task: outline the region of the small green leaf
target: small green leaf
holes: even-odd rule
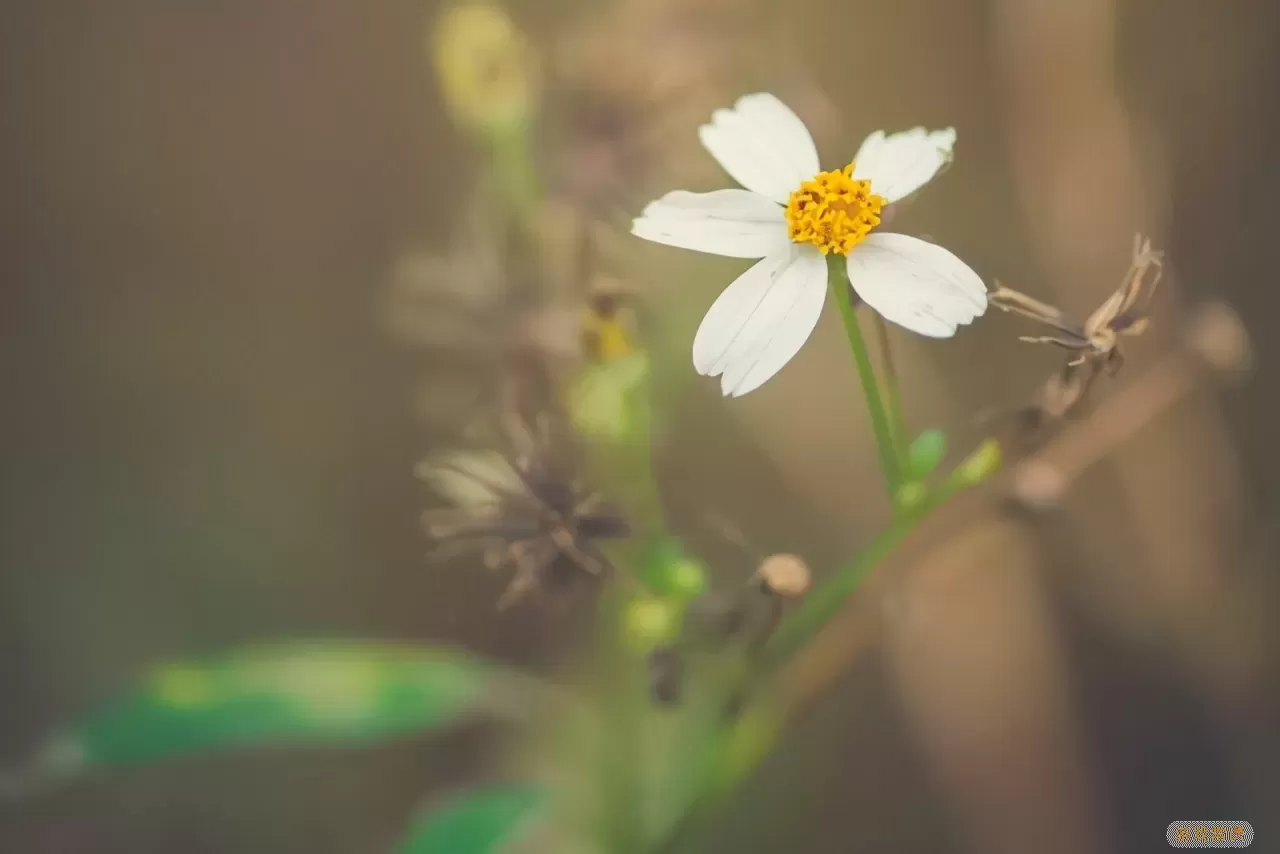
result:
[[[503,850],[506,844],[515,841],[546,804],[550,793],[541,787],[512,785],[475,790],[466,793],[416,820],[395,854],[494,854]]]
[[[517,710],[533,682],[453,651],[380,643],[296,643],[251,649],[213,660],[167,664],[154,671],[139,690],[97,713],[43,746],[30,769],[20,775],[25,789],[33,789],[96,766],[141,763],[198,751],[268,744],[355,744],[448,726],[472,712]]]
[[[919,434],[911,444],[908,451],[908,467],[907,478],[915,480],[924,480],[933,472],[945,456],[946,450],[946,436],[942,431],[935,429],[928,429]]]
[[[648,429],[648,411],[645,384],[649,374],[649,359],[643,352],[636,352],[599,364],[588,366],[570,389],[570,410],[575,427],[586,436],[614,442],[626,440]]]

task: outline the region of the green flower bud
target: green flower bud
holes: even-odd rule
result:
[[[901,485],[897,491],[896,500],[898,506],[902,509],[911,509],[919,506],[928,496],[928,490],[923,484],[917,481],[910,481]]]
[[[693,558],[685,556],[673,562],[667,567],[666,574],[668,592],[673,596],[685,601],[695,598],[705,592],[708,586],[708,580],[706,568],[701,562]]]
[[[539,79],[537,58],[526,39],[499,4],[479,0],[454,6],[443,14],[428,43],[444,97],[455,118],[466,127],[493,135],[527,124],[534,111],[538,95]]]
[[[643,576],[645,585],[658,595],[672,598],[681,602],[687,602],[703,594],[709,586],[708,573],[705,564],[684,552],[679,541],[673,538],[664,538],[651,544],[645,562]]]
[[[1002,464],[1002,455],[999,443],[993,439],[987,439],[964,460],[956,469],[953,476],[969,484],[977,484],[989,477],[999,470]]]
[[[924,480],[934,471],[945,455],[947,443],[945,433],[936,429],[928,429],[918,435],[909,447],[907,463],[908,469],[907,476],[914,480]]]
[[[658,647],[671,642],[677,637],[680,627],[679,608],[672,603],[656,597],[639,597],[629,602],[625,608],[623,618],[623,637],[628,647],[641,654],[648,654]]]

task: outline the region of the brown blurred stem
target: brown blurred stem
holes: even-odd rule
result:
[[[1210,303],[1196,309],[1179,348],[1168,353],[1144,373],[1098,407],[1089,419],[1071,426],[1049,444],[1015,468],[1011,488],[1014,498],[1029,509],[1046,509],[1056,506],[1075,482],[1092,467],[1204,384],[1206,376],[1238,374],[1247,368],[1250,360],[1248,335],[1236,314],[1224,303]]]

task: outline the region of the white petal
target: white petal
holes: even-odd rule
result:
[[[783,249],[789,244],[783,208],[763,196],[741,189],[726,189],[702,194],[675,190],[646,206],[640,217],[633,220],[632,233],[643,238],[667,245],[730,257],[760,258]]]
[[[820,315],[826,292],[826,261],[813,247],[798,247],[762,260],[733,282],[712,305],[695,336],[693,352],[695,368],[704,375],[722,375],[721,388],[726,395],[739,396],[757,388],[775,374],[793,357],[810,335]]]
[[[928,183],[952,158],[956,135],[955,130],[951,128],[929,132],[922,127],[886,136],[883,131],[876,131],[865,140],[854,160],[855,168],[853,178],[871,180],[871,190],[891,203],[906,197]]]
[[[724,290],[709,308],[696,333],[692,350],[695,369],[702,375],[714,376],[722,372],[724,358],[738,338],[739,333],[761,302],[776,278],[791,260],[792,249],[765,258],[746,270]]]
[[[757,389],[789,363],[811,335],[820,317],[827,290],[827,267],[825,258],[819,252],[802,250],[797,259],[779,278],[770,295],[771,300],[776,291],[779,317],[769,325],[762,324],[756,338],[756,345],[750,353],[737,358],[726,370],[721,378],[722,392],[727,395],[737,397]]]
[[[710,123],[699,127],[699,137],[704,146],[732,178],[747,188],[780,203],[785,203],[800,183],[815,176],[820,168],[815,144],[803,123],[787,106],[770,93],[758,93],[741,97],[731,109],[716,109]]]
[[[850,282],[861,299],[888,320],[919,334],[931,337],[952,337],[958,325],[966,325],[985,312],[987,307],[986,287],[979,276],[961,260],[944,248],[910,236],[891,233],[875,233],[850,252],[847,263]]]

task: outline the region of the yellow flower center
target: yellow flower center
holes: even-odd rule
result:
[[[881,210],[887,202],[884,198],[871,192],[870,181],[853,179],[854,163],[841,170],[824,172],[801,184],[800,188],[791,193],[786,209],[789,236],[795,243],[811,243],[825,255],[832,252],[845,255],[868,236],[881,222]]]

